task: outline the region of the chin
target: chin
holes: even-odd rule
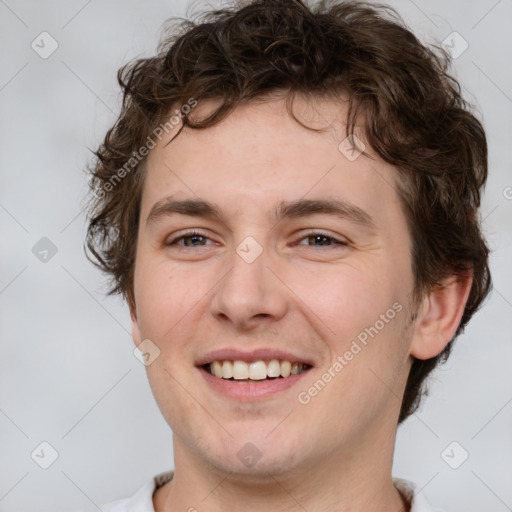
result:
[[[252,431],[246,427],[245,432],[238,435],[218,437],[209,441],[203,438],[199,444],[197,440],[189,440],[195,447],[196,454],[212,467],[223,473],[232,473],[240,480],[254,483],[260,480],[267,483],[270,478],[285,474],[301,467],[309,465],[303,445],[298,437],[292,437],[287,433],[281,432],[281,436],[274,434],[267,435],[276,426],[274,425],[263,433],[261,429]]]
[[[247,465],[239,459],[235,452],[227,459],[225,455],[216,457],[212,454],[203,454],[208,464],[223,473],[231,474],[229,478],[244,482],[254,484],[260,482],[267,485],[271,479],[278,478],[284,474],[288,474],[305,463],[298,460],[298,457],[291,457],[289,453],[281,453],[281,451],[268,456],[262,456],[254,466]]]

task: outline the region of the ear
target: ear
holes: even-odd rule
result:
[[[137,318],[136,308],[135,304],[133,300],[128,300],[131,320],[131,324],[132,338],[136,346],[140,344],[142,340]]]
[[[410,355],[418,359],[425,360],[437,356],[452,339],[460,323],[471,288],[472,282],[472,275],[466,276],[452,276],[444,281],[441,285],[436,286],[428,295],[424,297],[418,311],[418,315],[415,325],[415,332],[410,349]]]

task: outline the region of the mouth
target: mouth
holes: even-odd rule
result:
[[[226,347],[211,351],[195,360],[195,365],[210,391],[219,396],[240,402],[259,402],[281,396],[285,390],[289,390],[313,370],[316,365],[312,356],[301,356],[295,353],[270,347],[253,348],[250,352],[231,347]]]
[[[270,381],[278,379],[286,379],[292,376],[299,375],[310,369],[312,366],[306,363],[286,360],[270,359],[272,360],[258,360],[250,362],[239,360],[216,360],[201,366],[203,370],[218,379],[242,383],[245,382],[259,382]]]
[[[196,361],[196,366],[208,387],[214,394],[239,402],[251,403],[264,401],[279,397],[285,390],[289,390],[299,382],[314,366],[311,360],[304,360],[290,353],[271,349],[256,350],[250,353],[244,353],[237,350],[227,349],[213,352]]]

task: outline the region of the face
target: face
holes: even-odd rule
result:
[[[400,401],[410,364],[410,299],[413,288],[408,230],[397,192],[395,169],[374,155],[372,159],[343,150],[345,106],[328,101],[296,102],[296,112],[308,126],[328,128],[320,133],[304,128],[287,114],[283,99],[240,106],[224,122],[204,130],[185,130],[171,142],[163,140],[149,154],[142,197],[134,282],[133,338],[136,344],[149,338],[161,353],[146,369],[158,405],[174,433],[175,449],[226,471],[247,474],[292,471],[331,458],[356,454],[361,447],[396,429]],[[207,112],[208,104],[198,105],[196,115]],[[231,376],[231,361],[236,378],[222,378],[209,372]],[[295,373],[286,377],[290,362]]]

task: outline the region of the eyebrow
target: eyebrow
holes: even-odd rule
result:
[[[376,231],[376,224],[370,215],[358,206],[344,200],[326,199],[300,199],[295,201],[281,202],[274,211],[274,219],[278,221],[286,218],[295,219],[321,214],[335,216],[355,223],[372,231]],[[155,203],[146,219],[146,227],[162,218],[178,214],[196,217],[201,217],[224,222],[226,218],[217,204],[198,198],[180,199],[180,200],[169,197]]]

